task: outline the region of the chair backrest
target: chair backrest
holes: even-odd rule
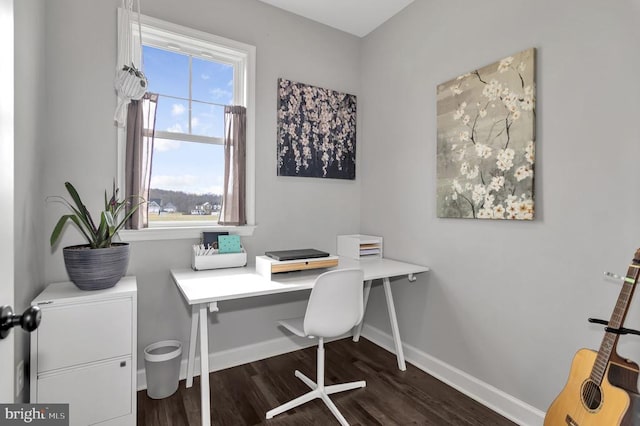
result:
[[[363,271],[359,269],[342,269],[324,273],[317,277],[310,295],[304,319],[304,331],[307,336],[326,337],[335,337],[347,332],[361,321],[363,316]]]

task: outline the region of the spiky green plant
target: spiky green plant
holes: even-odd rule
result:
[[[126,222],[145,201],[142,197],[133,196],[129,198],[137,199],[137,204],[132,204],[130,210],[123,216],[122,220],[118,221],[118,217],[124,213],[125,208],[129,202],[126,200],[117,200],[118,190],[114,183],[111,197],[107,199],[107,192],[105,189],[104,200],[105,204],[104,209],[100,214],[100,221],[97,227],[90,213],[82,201],[77,191],[71,183],[65,181],[65,186],[73,202],[73,204],[61,196],[54,196],[46,198],[65,205],[73,213],[61,216],[54,228],[50,238],[50,243],[53,247],[59,239],[65,226],[68,221],[72,221],[78,228],[92,249],[111,247],[112,239],[125,224]]]

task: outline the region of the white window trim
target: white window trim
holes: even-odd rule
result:
[[[243,57],[242,67],[235,67],[234,81],[244,81],[245,92],[238,97],[238,92],[234,93],[234,99],[243,98],[247,111],[246,184],[246,206],[247,226],[227,226],[213,225],[209,222],[165,222],[161,225],[139,230],[121,230],[118,235],[122,241],[136,241],[199,238],[202,231],[228,231],[235,234],[246,236],[252,235],[256,227],[255,218],[255,104],[256,50],[254,46],[143,15],[140,16],[144,43],[171,50],[178,50],[209,60],[213,59],[229,63],[237,63],[239,51]],[[124,129],[119,127],[117,133],[117,177],[118,187],[124,187],[125,178],[124,174],[126,137]],[[136,57],[141,55],[140,49],[137,14],[133,14],[130,24],[134,40],[133,47]],[[153,37],[158,32],[172,34],[179,44],[162,43]],[[206,43],[216,44],[221,50],[214,53],[206,50]],[[118,8],[118,23],[123,19],[122,9]],[[234,85],[234,91],[240,90],[241,85]],[[228,48],[228,54],[224,53]]]

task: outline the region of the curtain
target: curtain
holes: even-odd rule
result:
[[[246,108],[241,106],[225,106],[224,113],[224,141],[225,169],[222,207],[218,223],[222,225],[246,225],[245,199],[246,161]]]
[[[155,128],[156,109],[158,94],[146,93],[140,101],[132,100],[128,107],[126,130],[125,197],[135,206],[141,198],[148,202]],[[143,203],[126,223],[126,229],[139,229],[146,228],[148,224],[147,205]],[[126,207],[128,212],[130,207]]]

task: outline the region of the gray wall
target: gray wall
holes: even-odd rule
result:
[[[488,2],[418,0],[363,40],[359,113],[363,117],[360,138],[362,194],[361,232],[384,235],[385,256],[430,265],[432,272],[420,276],[417,285],[397,285],[394,291],[403,341],[544,411],[565,383],[571,359],[579,347],[599,348],[603,329],[586,324],[589,316],[609,319],[621,286],[602,280],[603,270],[624,274],[636,248],[640,246],[639,202],[640,156],[637,127],[640,112],[638,76],[640,57],[637,1],[525,1],[495,0]],[[503,222],[436,218],[436,86],[454,77],[530,47],[537,47],[537,109],[536,220],[532,222]],[[376,288],[365,320],[372,326],[389,331],[382,295]],[[634,338],[624,337],[620,353],[640,362],[640,347]],[[626,323],[630,327],[640,327],[638,301],[634,302]]]
[[[458,0],[443,2],[417,1],[362,40],[251,0],[188,0],[179,5],[163,0],[143,3],[145,14],[257,46],[256,166],[256,235],[243,239],[251,258],[267,249],[304,245],[334,251],[336,234],[360,232],[384,235],[386,256],[428,265],[434,269],[411,286],[399,282],[394,288],[400,325],[405,342],[543,410],[564,384],[572,354],[580,347],[598,347],[602,329],[585,324],[588,316],[609,318],[620,286],[601,280],[603,270],[623,273],[637,245],[639,200],[635,197],[640,149],[634,124],[640,114],[638,95],[637,2],[564,1],[517,2],[501,0],[480,4]],[[24,94],[25,105],[17,105],[16,148],[16,196],[16,304],[23,308],[45,281],[67,280],[60,250],[51,252],[46,238],[61,212],[55,205],[39,210],[45,195],[62,194],[66,179],[76,184],[91,210],[100,208],[102,188],[108,188],[116,171],[115,129],[111,122],[115,101],[112,84],[116,52],[116,9],[120,1],[57,0],[48,4],[43,17],[43,2],[16,2],[17,29],[17,45],[36,51],[16,62],[24,77],[17,77],[16,90]],[[528,223],[438,219],[435,214],[435,87],[449,78],[529,47],[538,48],[536,221]],[[358,179],[354,182],[275,177],[276,78],[284,77],[359,95]],[[189,266],[189,240],[134,242],[129,272],[139,277],[139,348],[162,338],[188,339],[188,310],[168,277],[169,268]],[[303,312],[304,295],[222,303],[222,311],[212,323],[212,352],[282,336],[272,322],[283,315]],[[366,320],[372,326],[389,332],[383,297],[376,286],[373,291]],[[619,352],[640,361],[640,346],[624,338]],[[29,112],[39,114],[43,124],[32,130],[26,123]],[[637,329],[639,312],[634,303],[626,325]],[[79,236],[68,231],[61,245],[81,242]],[[30,109],[44,91],[43,109]]]
[[[254,236],[242,238],[251,259],[269,249],[288,248],[301,245],[335,251],[335,235],[358,232],[360,217],[360,181],[325,181],[317,179],[281,178],[276,177],[276,79],[282,77],[359,95],[359,39],[253,0],[189,0],[178,3],[168,0],[142,2],[143,14],[254,45],[257,49],[256,114],[256,230]],[[43,187],[46,195],[63,194],[63,183],[68,180],[75,184],[90,210],[99,210],[103,188],[109,188],[116,173],[116,131],[112,123],[115,101],[113,78],[116,56],[116,8],[122,3],[118,0],[88,2],[80,0],[57,0],[46,5],[46,61],[47,117],[46,140],[42,147],[46,156]],[[188,342],[190,312],[169,277],[169,268],[189,267],[189,250],[192,239],[133,243],[129,272],[138,277],[138,331],[139,355],[144,346],[155,341],[173,338]],[[221,304],[221,312],[212,322],[210,351],[218,351],[283,336],[274,323],[285,314],[297,315],[303,312],[305,295],[296,295],[286,298],[258,298],[254,300]],[[67,280],[60,249],[52,252],[46,246],[45,271],[47,281]],[[46,206],[44,221],[46,235],[51,230],[62,211],[57,205]],[[64,235],[61,246],[82,242],[79,236],[71,230]],[[144,360],[139,356],[139,367]]]
[[[42,77],[45,73],[44,60],[44,15],[45,5],[43,0],[21,0],[14,3],[15,35],[15,149],[14,154],[15,166],[14,242],[15,286],[15,311],[21,313],[44,287],[44,244],[47,239],[44,227],[44,199],[41,189],[41,173],[43,160],[42,149],[46,145],[41,136],[46,130],[44,123],[44,81]],[[29,335],[16,328],[13,334],[15,341],[15,362],[29,359]],[[28,381],[25,381],[25,389],[15,401],[27,401],[29,393]]]

